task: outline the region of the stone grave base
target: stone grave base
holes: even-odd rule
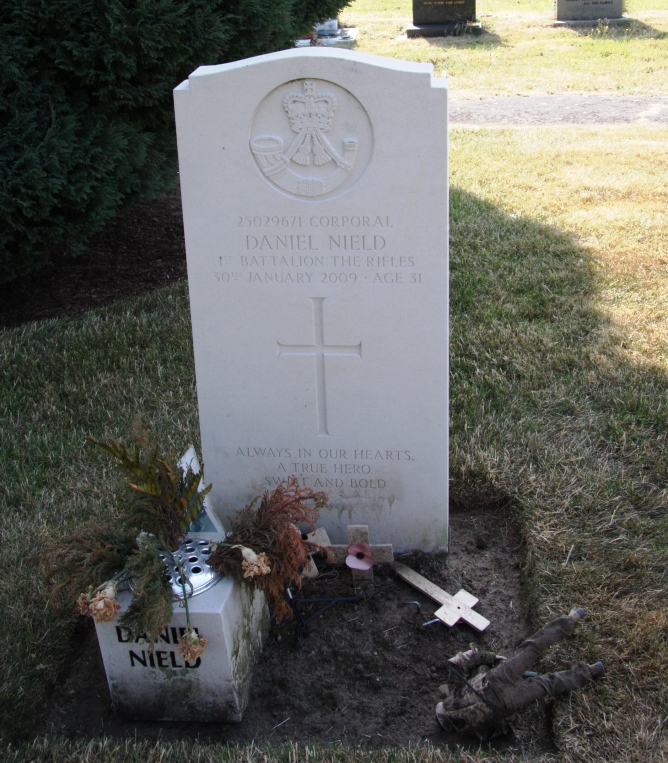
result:
[[[185,610],[175,603],[173,619],[160,636],[151,653],[146,643],[129,641],[116,620],[96,624],[96,630],[114,710],[125,719],[167,721],[240,722],[248,701],[253,671],[263,646],[269,627],[269,617],[263,593],[249,587],[237,584],[229,578],[223,578],[211,588],[189,599],[190,623],[207,642],[205,652],[194,663],[186,663],[177,649],[178,640],[186,630]],[[130,591],[119,592],[118,599],[122,605],[120,616],[130,603]]]
[[[442,24],[431,24],[411,25],[407,27],[406,38],[434,37],[457,36],[463,34],[469,34],[478,35],[482,34],[482,26],[481,22],[475,21],[455,21]]]
[[[631,24],[632,19],[624,17],[619,18],[584,19],[562,20],[554,20],[552,25],[557,27],[564,26],[596,26],[600,23],[603,23],[607,25],[613,25],[626,26]]]

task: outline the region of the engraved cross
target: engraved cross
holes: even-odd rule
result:
[[[329,436],[327,418],[326,386],[325,375],[325,357],[356,357],[361,359],[362,342],[355,345],[326,345],[324,341],[323,297],[311,297],[313,317],[313,330],[314,340],[312,345],[285,344],[277,342],[279,356],[310,356],[315,358],[317,428],[317,436]]]

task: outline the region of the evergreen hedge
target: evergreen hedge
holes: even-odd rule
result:
[[[65,249],[76,254],[88,238],[127,203],[165,190],[173,184],[176,151],[173,121],[172,89],[199,65],[227,62],[290,47],[318,21],[335,16],[351,0],[8,0],[0,5],[0,283],[16,278],[48,258],[50,252]]]

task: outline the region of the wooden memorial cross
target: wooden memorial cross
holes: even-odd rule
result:
[[[395,566],[395,571],[398,576],[442,606],[435,613],[435,617],[450,627],[455,626],[461,619],[479,632],[483,631],[489,626],[490,621],[472,609],[480,601],[475,597],[462,589],[452,596],[407,566],[397,562]]]

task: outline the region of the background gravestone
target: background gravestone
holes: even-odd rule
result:
[[[413,0],[413,25],[407,28],[407,37],[416,37],[443,36],[450,32],[454,26],[462,23],[475,21],[476,15],[476,0]]]
[[[397,549],[447,547],[448,468],[448,200],[446,80],[432,77],[432,66],[337,50],[312,48],[287,51],[225,65],[201,67],[174,91],[204,469],[214,511],[225,517],[294,473],[302,484],[328,492],[331,500],[321,519],[334,543],[343,542],[350,522],[367,524],[377,542],[392,542]]]
[[[330,19],[315,25],[316,44],[323,45],[330,45],[350,48],[354,45],[358,32],[357,28],[340,28],[338,19]]]
[[[579,20],[618,19],[622,18],[623,4],[623,0],[556,0],[556,17],[557,21]]]

